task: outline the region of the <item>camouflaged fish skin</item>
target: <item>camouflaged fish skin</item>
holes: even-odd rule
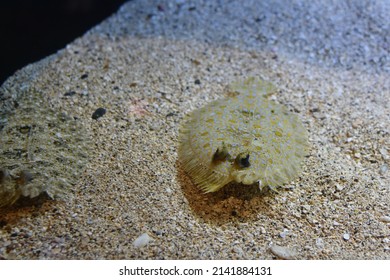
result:
[[[273,189],[290,181],[299,174],[302,162],[308,151],[308,137],[306,129],[296,115],[292,113],[284,106],[268,99],[267,96],[275,90],[274,85],[255,78],[250,78],[242,82],[237,82],[230,85],[229,97],[211,103],[191,113],[185,118],[184,123],[180,130],[179,158],[185,170],[196,184],[205,192],[214,192],[233,181],[247,185],[258,183],[260,188],[267,186]]]
[[[0,131],[0,207],[11,205],[21,197],[34,198],[45,192],[51,198],[60,197],[67,193],[72,185],[82,173],[89,159],[91,141],[86,130],[81,124],[79,119],[72,116],[64,111],[51,108],[45,95],[35,90],[28,90],[17,99],[18,107],[8,113]]]

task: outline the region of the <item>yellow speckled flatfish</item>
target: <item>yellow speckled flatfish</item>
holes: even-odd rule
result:
[[[233,181],[247,185],[258,183],[260,188],[267,186],[273,189],[290,181],[296,177],[300,171],[302,162],[308,150],[308,138],[306,129],[296,115],[288,111],[286,107],[267,99],[267,95],[271,94],[275,89],[272,84],[252,77],[242,82],[237,82],[230,85],[229,97],[213,102],[202,108],[194,111],[187,116],[180,130],[179,158],[185,170],[199,187],[206,192],[214,192]]]

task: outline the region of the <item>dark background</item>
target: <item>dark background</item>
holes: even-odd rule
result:
[[[5,0],[0,2],[0,85],[17,70],[28,64],[39,60],[63,48],[69,43],[117,11],[120,6],[127,0]]]

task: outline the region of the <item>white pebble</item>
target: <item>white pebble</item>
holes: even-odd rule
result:
[[[289,234],[289,230],[288,229],[284,229],[283,232],[280,233],[280,237],[283,238],[287,238],[285,237]]]
[[[143,234],[138,237],[138,238],[134,240],[133,245],[134,247],[139,248],[140,248],[148,244],[151,239],[147,233],[143,233]]]
[[[321,248],[320,249],[324,248],[324,242],[322,238],[317,238],[316,240],[316,244],[317,248]]]
[[[284,247],[276,245],[272,245],[270,248],[270,251],[276,256],[282,259],[290,260],[295,259],[296,255],[297,255],[295,251],[287,247]]]
[[[350,234],[346,233],[344,234],[343,235],[343,239],[345,240],[349,240],[350,238]]]
[[[337,191],[342,191],[344,187],[341,185],[336,183],[335,187],[336,186]]]
[[[379,172],[382,176],[386,174],[387,173],[389,169],[388,165],[384,164],[385,165],[380,166]]]
[[[387,160],[389,157],[387,150],[384,148],[380,148],[382,149],[379,149],[380,154],[382,155],[383,159]]]
[[[354,154],[355,158],[361,158],[361,153],[357,152],[355,153]]]
[[[390,216],[384,216],[380,217],[380,219],[381,221],[386,223],[390,223]]]

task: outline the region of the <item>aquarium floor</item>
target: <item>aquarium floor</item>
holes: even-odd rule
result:
[[[0,95],[11,101],[9,113],[17,123],[17,108],[11,108],[24,94],[38,92],[48,101],[40,104],[60,113],[64,112],[79,121],[91,149],[87,164],[62,198],[53,200],[43,196],[33,200],[25,199],[0,210],[0,259],[276,259],[275,245],[281,246],[292,259],[390,259],[390,208],[389,140],[390,92],[389,63],[383,55],[387,17],[383,17],[389,10],[384,1],[345,5],[338,1],[334,3],[301,2],[277,1],[264,7],[240,5],[241,1],[232,1],[221,7],[206,1],[190,3],[183,1],[131,1],[123,6],[117,13],[57,53],[19,71],[2,85]],[[277,192],[258,192],[256,187],[231,184],[215,193],[203,194],[183,171],[177,159],[178,133],[181,122],[186,114],[226,95],[226,86],[234,80],[254,76],[273,83],[279,89],[270,98],[295,112],[303,122],[309,133],[310,151],[305,160],[301,176]],[[103,116],[92,118],[92,114],[101,107],[107,110]],[[75,171],[62,168],[58,174]]]

